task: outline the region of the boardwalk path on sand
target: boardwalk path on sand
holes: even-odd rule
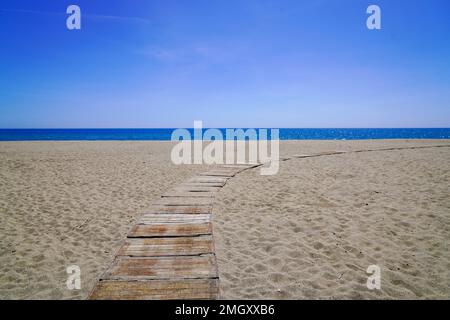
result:
[[[263,164],[238,164],[234,165],[224,165],[196,176],[166,192],[132,228],[110,267],[101,277],[89,295],[89,299],[219,299],[219,277],[213,238],[211,218],[213,204],[215,196],[230,178],[247,169],[258,167]],[[404,147],[349,151],[329,151],[311,154],[299,154],[288,157],[281,157],[280,162],[291,159],[335,155],[347,153],[410,149],[444,147],[450,147],[450,145],[436,145],[434,146]]]

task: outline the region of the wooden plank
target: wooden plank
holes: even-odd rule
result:
[[[219,177],[232,177],[236,175],[236,173],[234,172],[222,171],[216,170],[212,171],[214,170],[198,174],[201,176]]]
[[[209,198],[189,197],[164,197],[166,198],[161,198],[154,203],[156,204],[170,206],[180,206],[205,205],[212,205],[212,204],[214,200],[213,198]]]
[[[187,182],[191,182],[199,183],[197,182],[212,183],[227,183],[225,182],[229,179],[227,177],[213,176],[197,176],[188,180]]]
[[[132,258],[130,257],[121,257],[117,258],[111,267],[104,275],[102,279],[111,280],[160,280],[167,279],[174,280],[178,279],[217,278],[218,276],[215,254],[206,254],[208,255],[190,256],[156,257],[143,258],[139,257]]]
[[[224,165],[210,171],[226,172],[230,173],[234,173],[236,174],[240,172],[249,168],[248,166],[228,166]]]
[[[160,280],[138,281],[100,281],[94,289],[89,298],[94,299],[119,300],[148,300],[163,299],[167,300],[182,299],[218,299],[219,285],[218,279],[185,279],[183,280]]]
[[[149,237],[158,237],[191,236],[204,235],[208,234],[212,234],[212,224],[208,222],[204,223],[176,223],[154,224],[138,224],[134,226],[128,234],[128,238]]]
[[[238,174],[250,168],[251,167],[245,167],[241,166],[243,167],[238,167],[232,168],[224,167],[232,170],[234,170],[229,172],[232,172],[235,174]]]
[[[181,223],[206,223],[211,221],[211,214],[172,214],[166,213],[168,214],[144,214],[139,221],[139,224],[160,224]]]
[[[179,184],[178,187],[182,188],[183,187],[214,187],[219,188],[223,187],[226,183],[226,181],[222,182],[187,182]]]
[[[223,187],[226,183],[226,181],[202,181],[198,182],[187,182],[179,185],[180,187],[185,186],[202,186],[209,187]]]
[[[259,162],[251,162],[245,161],[243,162],[237,162],[229,164],[225,164],[228,165],[246,166],[250,166],[254,167],[259,166],[262,164]]]
[[[171,191],[193,192],[217,192],[221,190],[221,187],[211,186],[204,186],[186,185],[182,185],[172,189]]]
[[[226,164],[221,166],[220,168],[224,167],[225,168],[236,168],[247,169],[259,166],[261,165],[258,163],[252,163],[250,164]]]
[[[205,236],[185,237],[155,238],[128,238],[117,254],[119,256],[135,256],[139,257],[160,256],[189,255],[197,255],[201,254],[214,253],[214,247],[213,240],[211,235],[203,235]]]
[[[228,177],[212,176],[208,176],[204,174],[198,174],[198,175],[191,178],[186,181],[189,182],[194,181],[207,182],[225,182],[229,179]]]
[[[191,197],[206,198],[210,198],[214,197],[214,193],[213,192],[205,191],[169,191],[162,195],[162,197]]]
[[[146,213],[150,214],[154,213],[167,214],[207,214],[212,212],[212,205],[193,205],[179,206],[157,205],[152,205],[148,211]]]

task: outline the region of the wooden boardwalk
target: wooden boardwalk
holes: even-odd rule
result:
[[[99,280],[89,296],[89,299],[217,299],[219,295],[219,278],[213,238],[211,218],[213,201],[216,194],[225,184],[227,180],[244,170],[263,165],[261,164],[249,164],[247,165],[225,165],[196,176],[168,191],[143,215],[137,224],[132,227],[124,243],[118,252],[112,264]],[[444,147],[450,147],[450,145],[435,145],[433,146],[399,147],[364,150],[338,151],[328,151],[310,154],[298,154],[288,157],[281,157],[280,162],[292,159],[336,155],[349,153]]]
[[[258,165],[224,165],[220,167],[198,175],[179,185],[162,195],[132,228],[110,267],[101,277],[90,294],[89,299],[217,299],[219,295],[219,278],[214,245],[211,219],[212,207],[215,195],[231,177],[244,170]]]

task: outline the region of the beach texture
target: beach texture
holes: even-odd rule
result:
[[[273,176],[260,176],[258,170],[246,171],[231,180],[220,193],[214,209],[214,228],[223,299],[424,299],[428,298],[449,299],[450,292],[450,148],[430,148],[426,149],[396,150],[353,153],[282,161],[279,173]],[[319,142],[282,142],[283,154],[305,153],[329,150],[355,150],[440,144],[449,144],[440,142],[387,141]],[[369,275],[366,271],[369,265],[378,265],[381,270],[381,290],[367,290],[366,283]]]
[[[60,142],[0,142],[0,217],[2,222],[0,226],[0,299],[85,299],[98,278],[108,267],[131,227],[145,210],[165,191],[206,168],[198,165],[175,166],[170,159],[171,144],[167,142]],[[66,286],[67,277],[66,268],[71,265],[78,265],[81,270],[81,290],[68,290]]]
[[[231,179],[218,195],[214,208],[213,222],[222,298],[300,299],[367,298],[450,298],[450,147],[353,153],[283,161],[276,176],[261,176],[259,169],[248,170]],[[145,141],[61,142],[0,142],[0,299],[85,299],[98,278],[112,261],[126,234],[137,219],[161,194],[208,167],[200,165],[173,165],[170,159],[171,143]],[[281,141],[281,156],[332,150],[362,150],[392,147],[450,145],[450,141]],[[66,267],[77,264],[81,269],[81,290],[68,290],[66,286]],[[367,267],[374,264],[381,267],[381,290],[366,289]]]

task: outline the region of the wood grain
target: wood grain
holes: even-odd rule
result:
[[[175,237],[153,238],[127,238],[124,245],[122,246],[117,255],[120,256],[132,256],[139,257],[185,255],[197,255],[209,253],[214,253],[214,249],[213,240],[211,235],[203,235],[205,236],[187,237]]]
[[[207,197],[209,198],[189,197],[163,197],[154,202],[156,204],[170,206],[193,206],[208,205],[212,205],[213,201],[213,198]]]
[[[215,176],[208,176],[202,175],[204,176],[198,176],[190,179],[186,182],[191,182],[197,183],[201,182],[206,183],[221,183],[225,184],[228,179],[227,177]]]
[[[128,238],[137,238],[144,237],[148,238],[157,237],[171,237],[190,236],[194,236],[212,234],[212,224],[209,222],[205,222],[201,223],[195,222],[197,223],[174,223],[144,224],[138,224],[134,226],[128,234]]]
[[[166,213],[168,214],[144,214],[139,221],[138,224],[172,224],[177,223],[175,224],[184,223],[203,223],[211,221],[211,214],[172,214]]]
[[[90,296],[90,299],[109,300],[156,300],[201,299],[217,299],[219,291],[219,279],[184,279],[182,280],[161,280],[139,281],[119,281],[111,280],[99,281]]]
[[[150,207],[150,209],[146,212],[149,214],[153,213],[154,214],[160,214],[158,213],[165,214],[204,214],[211,213],[212,211],[212,205],[192,205],[178,206],[158,205],[154,205]]]
[[[152,257],[145,258],[139,257],[118,257],[111,268],[105,274],[102,280],[155,280],[172,279],[170,280],[181,279],[216,278],[218,277],[215,255],[211,254],[204,254],[206,255],[192,256]]]
[[[174,191],[171,191],[164,193],[162,197],[187,197],[206,198],[211,198],[215,196],[216,195],[212,192],[208,191],[193,191],[187,190],[183,191],[178,190]]]

